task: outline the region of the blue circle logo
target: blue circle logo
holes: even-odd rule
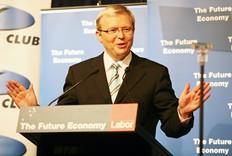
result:
[[[30,26],[34,24],[35,22],[35,21],[32,15],[28,13],[27,12],[20,9],[5,5],[1,4],[0,5],[0,30],[11,30],[22,29]]]
[[[19,74],[9,71],[2,70],[4,71],[0,71],[0,95],[4,95],[7,94],[8,88],[7,90],[7,86],[6,88],[7,81],[11,80],[15,80],[21,83],[25,88],[29,88],[30,84],[30,81],[25,77]]]
[[[5,136],[1,136],[0,134],[0,155],[3,156],[21,156],[26,153],[26,149],[25,145],[21,143],[21,142],[15,139],[10,138]]]

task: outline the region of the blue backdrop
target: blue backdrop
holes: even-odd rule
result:
[[[232,127],[231,120],[232,122],[231,109],[229,106],[232,101],[231,93],[232,91],[231,83],[232,73],[232,64],[231,41],[228,40],[231,35],[231,11],[232,1],[226,0],[213,0],[215,1],[207,0],[202,1],[198,0],[193,1],[189,0],[151,0],[148,5],[149,31],[148,42],[149,58],[153,59],[165,65],[169,68],[173,85],[177,96],[179,96],[184,87],[185,83],[189,82],[192,86],[196,85],[199,80],[199,66],[197,63],[197,54],[190,49],[192,43],[196,41],[203,42],[209,42],[213,43],[214,47],[209,53],[209,59],[205,69],[205,80],[210,82],[212,87],[212,94],[210,98],[205,104],[205,119],[204,134],[205,138],[204,153],[206,155],[225,155],[229,151],[228,155],[232,155],[231,141],[232,137],[230,130]],[[195,155],[198,153],[197,149],[199,145],[199,134],[198,111],[194,112],[195,118],[194,127],[189,134],[179,139],[175,139],[167,138],[160,130],[157,134],[157,139],[176,156]],[[228,18],[226,22],[226,17]]]

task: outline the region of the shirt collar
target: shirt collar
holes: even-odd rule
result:
[[[112,64],[115,63],[115,62],[110,56],[107,52],[104,52],[103,56],[104,64],[106,71],[110,70]],[[122,69],[124,70],[128,67],[132,59],[132,53],[131,52],[122,60],[116,62],[123,68]]]

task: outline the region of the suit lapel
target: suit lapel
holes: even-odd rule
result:
[[[127,72],[122,84],[119,91],[115,101],[115,103],[119,103],[123,101],[123,99],[127,94],[128,96],[127,101],[132,102],[136,102],[132,95],[131,94],[132,90],[136,85],[140,81],[142,80],[145,74],[145,73],[142,62],[144,61],[138,57],[138,56],[134,54],[133,53],[132,58],[129,68],[128,72]]]
[[[98,68],[99,72],[96,75],[96,79],[95,79],[99,92],[95,94],[101,94],[104,99],[105,99],[105,103],[112,103],[111,97],[109,89],[107,80],[106,76],[105,69],[103,61],[103,54],[99,55],[101,56],[96,57],[96,59],[94,59],[93,64],[93,68]]]

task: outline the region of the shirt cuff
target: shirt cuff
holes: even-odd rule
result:
[[[178,115],[181,122],[182,123],[183,123],[187,124],[192,117],[193,116],[191,116],[187,118],[183,118],[181,115],[180,110],[178,105],[177,109]]]

